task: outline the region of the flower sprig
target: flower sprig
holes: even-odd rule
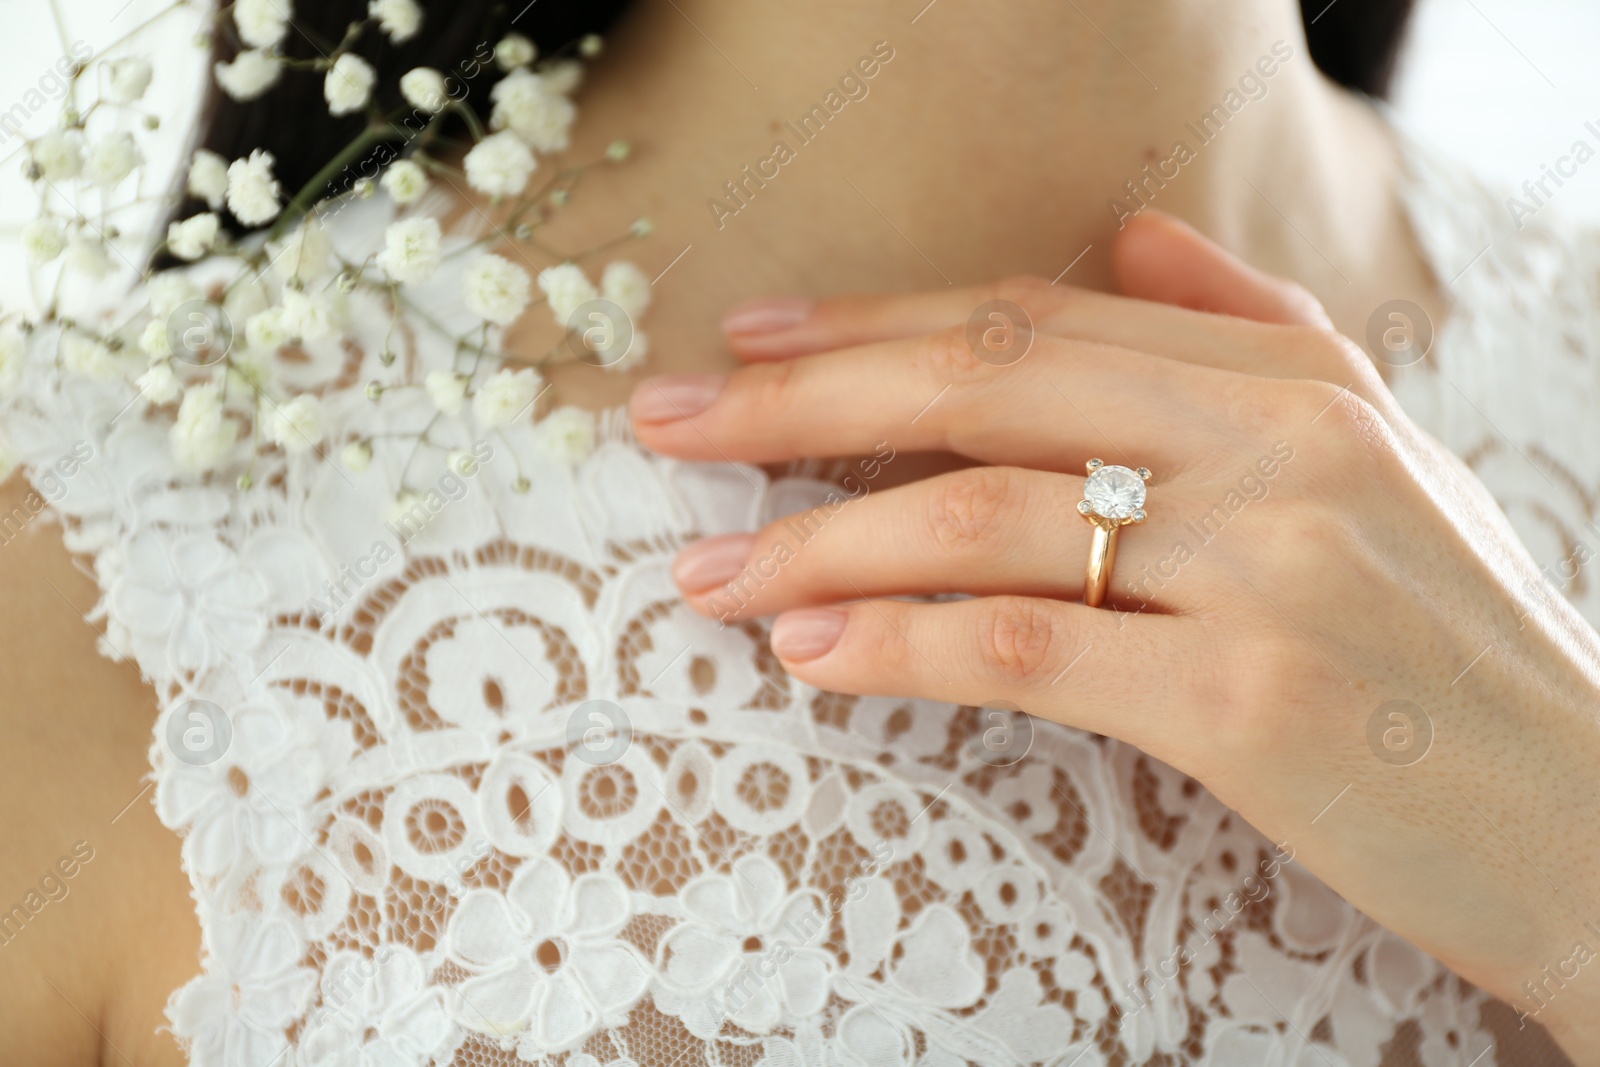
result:
[[[399,77],[400,111],[382,110],[376,69],[355,50],[373,32],[400,44],[420,33],[425,15],[414,0],[374,0],[337,42],[322,42],[294,22],[290,0],[236,0],[214,14],[210,32],[232,35],[240,48],[211,72],[223,94],[245,102],[269,92],[288,70],[318,71],[332,116],[365,115],[367,123],[302,189],[284,190],[272,152],[259,148],[231,161],[202,147],[189,158],[180,192],[156,197],[140,191],[146,160],[140,134],[160,126],[141,106],[155,73],[148,59],[108,49],[77,65],[58,128],[27,142],[26,172],[38,191],[41,212],[23,231],[23,243],[40,279],[55,274],[40,316],[0,316],[0,390],[12,379],[5,367],[22,359],[22,338],[42,324],[59,328],[56,362],[61,372],[132,383],[146,418],[165,420],[173,458],[198,477],[234,470],[240,487],[251,488],[260,456],[337,449],[340,464],[358,474],[371,463],[375,433],[350,435],[331,427],[317,389],[296,391],[292,366],[351,327],[352,298],[363,292],[388,309],[390,327],[378,362],[396,374],[367,384],[367,396],[378,403],[400,390],[420,389],[435,412],[427,427],[410,435],[414,450],[452,447],[429,434],[438,419],[470,418],[490,433],[527,419],[542,450],[574,460],[594,444],[594,417],[575,409],[537,410],[548,389],[540,372],[549,363],[578,358],[617,372],[635,368],[649,348],[636,324],[650,303],[651,281],[634,264],[613,260],[593,281],[581,263],[650,232],[648,220],[637,220],[621,235],[580,253],[562,255],[537,236],[589,168],[626,161],[627,142],[614,142],[599,160],[566,164],[535,186],[542,160],[568,151],[582,66],[571,54],[541,59],[531,41],[513,32],[448,71],[416,67]],[[469,256],[460,274],[461,303],[478,322],[453,339],[453,365],[423,369],[395,358],[393,340],[407,317],[438,327],[408,294],[435,281],[447,258]],[[71,288],[99,282],[123,267],[142,276],[144,305],[112,326],[94,326],[68,308]],[[488,200],[501,221],[453,250],[428,204],[436,184],[462,187]],[[391,201],[394,214],[378,247],[353,260],[335,249],[328,224],[352,202],[379,196]],[[500,341],[507,330],[541,302],[562,332],[564,340],[532,359],[507,356]],[[159,217],[191,198],[205,209],[169,222],[161,235],[146,236],[117,220],[134,207]],[[497,72],[485,120],[467,103],[469,82],[489,68]],[[152,248],[186,265],[152,274],[134,267]],[[308,59],[290,57],[285,47],[292,33],[304,34],[322,54]],[[468,131],[455,166],[443,130],[457,118]],[[79,81],[98,68],[100,97],[79,108]],[[261,234],[235,240],[224,224],[224,212]],[[575,50],[582,59],[599,54],[599,39],[586,37]],[[550,261],[536,269],[523,248]]]

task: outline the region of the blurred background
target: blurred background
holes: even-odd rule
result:
[[[1393,104],[1403,123],[1423,138],[1514,189],[1565,154],[1579,137],[1600,148],[1600,134],[1585,130],[1586,121],[1600,130],[1600,67],[1591,54],[1600,37],[1600,5],[1591,0],[1422,0]],[[183,146],[198,98],[202,68],[194,53],[198,11],[182,8],[148,21],[171,6],[170,0],[0,0],[5,35],[0,41],[0,114],[39,99],[40,75],[63,51],[63,42],[83,41],[98,51],[132,30],[147,35],[146,53],[156,57],[157,71],[147,99],[166,120],[153,149],[174,162]],[[21,175],[21,138],[0,131],[0,307],[28,304],[25,264],[16,242],[18,230],[34,213],[33,195]],[[1562,188],[1556,203],[1568,215],[1600,221],[1600,168],[1584,168]],[[25,118],[24,135],[38,134],[55,122],[60,105],[50,100]],[[155,183],[164,168],[151,166],[145,193],[159,194],[167,185]]]

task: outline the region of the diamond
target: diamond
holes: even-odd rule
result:
[[[1132,518],[1144,505],[1146,498],[1146,485],[1136,472],[1124,466],[1106,465],[1095,470],[1087,477],[1083,497],[1089,502],[1095,513],[1105,518],[1119,521]]]

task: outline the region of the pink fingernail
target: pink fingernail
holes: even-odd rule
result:
[[[746,335],[778,332],[799,325],[809,317],[813,304],[810,300],[794,297],[768,297],[746,301],[731,308],[722,318],[722,327],[725,333],[735,335]]]
[[[847,623],[848,616],[845,611],[832,608],[816,608],[790,611],[779,616],[772,628],[770,641],[773,651],[781,659],[793,662],[803,662],[815,659],[825,654],[835,646]]]
[[[635,419],[646,422],[664,422],[687,418],[702,412],[712,404],[725,388],[726,376],[701,374],[663,376],[647,379],[635,388],[630,403],[630,412]]]
[[[689,593],[697,593],[727,584],[745,567],[755,540],[751,534],[734,534],[703,539],[683,549],[678,555],[673,567],[673,577],[680,587]]]

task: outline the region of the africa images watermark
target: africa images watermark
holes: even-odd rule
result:
[[[51,903],[63,900],[70,894],[69,882],[95,857],[95,850],[86,840],[74,843],[70,853],[63,855],[39,878],[37,888],[29,890],[18,903],[0,915],[0,947],[7,946],[21,934],[22,930]]]
[[[457,468],[446,471],[428,490],[405,494],[385,527],[393,539],[379,538],[353,562],[342,565],[334,578],[323,581],[322,600],[315,596],[307,600],[306,613],[317,618],[325,626],[333,623],[340,612],[358,601],[361,590],[447,507],[465,497],[477,472],[494,457],[494,448],[485,440],[475,441]]]
[[[726,583],[720,595],[708,599],[706,606],[725,626],[732,615],[743,608],[798,555],[845,506],[864,497],[872,490],[870,483],[896,455],[895,449],[886,441],[876,444],[873,455],[854,462],[852,472],[841,478],[840,489],[830,490],[822,502],[808,511],[790,516],[782,523],[786,536],[779,539],[763,556],[746,564],[737,576]]]
[[[35,489],[27,493],[21,503],[7,512],[0,512],[0,544],[9,544],[50,504],[58,503],[66,497],[70,488],[70,481],[96,454],[92,445],[84,440],[78,440],[51,465],[37,467],[31,474]]]
[[[1525,200],[1514,195],[1506,198],[1505,205],[1518,230],[1523,229],[1528,220],[1539,213],[1565,184],[1565,180],[1576,177],[1580,169],[1600,154],[1600,123],[1591,120],[1584,123],[1584,131],[1594,139],[1592,143],[1587,137],[1574,140],[1567,153],[1557,158],[1553,164],[1542,164],[1540,177],[1523,181],[1520,191],[1527,196]],[[1555,190],[1549,188],[1553,182]]]
[[[36,79],[33,86],[24,91],[18,102],[0,114],[0,145],[23,135],[22,127],[49,104],[61,101],[70,90],[72,77],[79,73],[94,54],[94,49],[82,40],[75,40],[63,54]]]
[[[1276,854],[1261,861],[1258,866],[1259,874],[1255,872],[1246,875],[1241,884],[1242,890],[1231,891],[1212,908],[1211,912],[1201,919],[1196,931],[1200,936],[1198,943],[1180,945],[1156,962],[1143,967],[1140,974],[1123,982],[1123,990],[1129,995],[1131,1003],[1121,1004],[1124,1021],[1154,1003],[1154,993],[1177,978],[1182,968],[1196,960],[1201,950],[1211,943],[1247,908],[1263,901],[1270,895],[1272,883],[1295,858],[1294,848],[1286,841],[1275,846]]]
[[[718,230],[724,229],[728,219],[738,214],[768,182],[777,178],[783,166],[797,158],[799,148],[809,144],[851,103],[864,100],[870,92],[869,82],[895,55],[895,50],[886,40],[874,43],[870,55],[862,57],[837,80],[837,88],[829,90],[818,104],[814,105],[796,121],[785,122],[784,127],[795,139],[794,147],[785,138],[775,141],[769,154],[755,163],[742,165],[739,178],[727,180],[723,187],[726,199],[708,198],[707,206]]]
[[[1141,577],[1125,582],[1128,593],[1139,600],[1142,611],[1154,594],[1177,577],[1182,567],[1197,557],[1198,550],[1211,543],[1228,523],[1252,503],[1264,500],[1270,493],[1270,482],[1295,455],[1294,449],[1285,440],[1274,443],[1270,452],[1259,457],[1256,462],[1223,497],[1222,501],[1197,518],[1185,523],[1181,530],[1194,540],[1193,547],[1187,539],[1179,539],[1166,556],[1153,565],[1147,564],[1141,569]]]
[[[1167,156],[1143,167],[1139,175],[1125,182],[1127,201],[1119,195],[1108,198],[1108,208],[1119,230],[1152,203],[1168,182],[1178,178],[1183,167],[1198,158],[1199,151],[1220,136],[1232,120],[1243,111],[1250,102],[1262,100],[1269,92],[1268,81],[1295,56],[1294,48],[1283,39],[1273,43],[1268,53],[1263,55],[1239,77],[1235,87],[1229,89],[1220,101],[1184,127],[1195,143],[1183,138],[1176,140]]]

